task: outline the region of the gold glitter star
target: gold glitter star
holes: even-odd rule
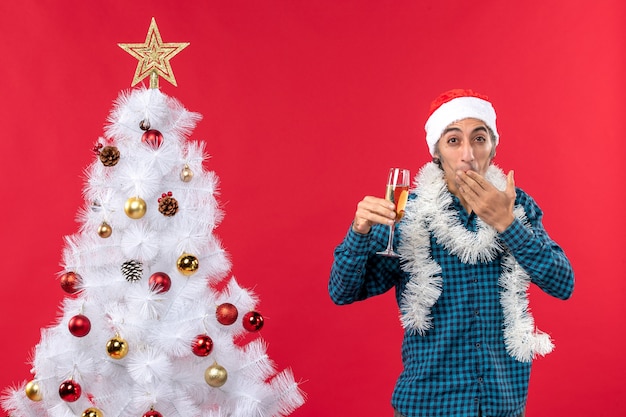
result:
[[[150,76],[150,88],[158,88],[158,77],[160,76],[175,86],[177,85],[170,63],[172,58],[190,44],[188,43],[163,43],[162,39],[155,20],[153,16],[144,44],[130,43],[119,44],[117,45],[139,60],[131,86],[134,86],[146,77]]]

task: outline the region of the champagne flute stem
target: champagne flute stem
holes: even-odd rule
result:
[[[393,252],[393,243],[395,228],[395,223],[389,226],[390,228],[389,237],[388,242],[387,249],[389,252]]]

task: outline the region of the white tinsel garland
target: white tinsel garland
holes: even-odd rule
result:
[[[473,232],[466,229],[457,218],[454,211],[448,209],[452,203],[452,197],[448,190],[441,169],[433,163],[428,163],[422,168],[415,181],[418,198],[407,203],[403,225],[403,239],[398,249],[402,259],[402,267],[411,277],[403,293],[400,308],[402,313],[401,320],[403,327],[423,335],[432,327],[431,309],[441,294],[442,288],[441,266],[431,257],[430,234],[451,254],[456,255],[463,263],[472,264],[492,261],[504,253],[500,284],[502,289],[500,298],[504,317],[504,341],[508,353],[519,361],[529,361],[537,355],[544,355],[552,351],[553,345],[548,335],[535,329],[534,320],[528,308],[527,290],[530,284],[530,278],[512,256],[498,243],[496,230],[477,218],[477,231]],[[485,177],[501,191],[506,188],[506,178],[499,168],[491,165]],[[519,206],[514,209],[514,215],[528,227],[523,207]]]

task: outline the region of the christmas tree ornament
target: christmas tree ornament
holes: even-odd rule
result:
[[[76,382],[71,379],[68,379],[60,384],[59,389],[59,394],[62,400],[69,402],[74,402],[78,400],[81,396],[82,390],[81,386]]]
[[[146,77],[150,76],[150,88],[154,89],[158,88],[158,77],[160,76],[175,86],[177,85],[171,66],[170,61],[172,58],[190,44],[188,43],[164,43],[154,18],[153,17],[144,43],[131,43],[117,44],[123,49],[139,61],[137,65],[133,80],[131,86],[134,86]]]
[[[192,179],[194,174],[193,172],[187,164],[185,164],[184,168],[181,170],[180,177],[183,182],[190,182]]]
[[[176,199],[172,197],[172,192],[170,191],[167,193],[163,193],[160,199],[158,199],[159,207],[159,212],[168,217],[173,216],[177,213],[178,209],[178,203]]]
[[[132,282],[136,282],[141,280],[143,272],[143,264],[136,260],[131,260],[122,264],[121,271],[127,281]]]
[[[26,384],[25,389],[26,396],[31,400],[34,401],[41,401],[43,397],[42,396],[41,390],[39,385],[35,380],[31,380]]]
[[[111,167],[116,165],[119,161],[120,157],[120,153],[117,147],[113,146],[105,146],[100,150],[99,154],[99,158],[103,165],[107,167]]]
[[[162,417],[162,414],[154,409],[155,408],[151,407],[152,408],[141,417]]]
[[[77,289],[81,279],[79,275],[70,271],[63,274],[60,279],[60,284],[62,289],[66,292],[70,294],[74,294],[79,290]]]
[[[259,313],[255,311],[250,311],[244,315],[242,321],[243,327],[247,330],[251,332],[255,332],[260,330],[263,326],[264,322],[263,316]]]
[[[139,126],[141,130],[145,131],[149,130],[151,126],[149,122],[149,121],[144,119],[140,122]]]
[[[149,285],[152,290],[158,293],[163,293],[168,291],[171,287],[171,280],[168,274],[161,272],[155,272],[150,276],[149,281]]]
[[[209,367],[205,370],[205,380],[208,385],[215,388],[219,388],[225,384],[227,380],[228,374],[225,368],[215,362],[214,364]]]
[[[195,355],[200,357],[204,357],[208,356],[211,352],[213,348],[213,341],[208,335],[204,334],[199,334],[201,335],[197,335],[192,343],[192,351]]]
[[[161,146],[163,141],[163,137],[160,131],[153,129],[151,129],[144,132],[142,136],[141,141],[146,144],[155,149]]]
[[[80,314],[74,316],[69,320],[68,325],[69,330],[71,334],[77,337],[84,337],[90,332],[91,328],[91,323],[87,316]]]
[[[96,143],[92,149],[95,154],[99,156],[102,148],[103,148],[104,145],[101,143]]]
[[[177,268],[182,274],[186,276],[190,276],[196,272],[199,267],[199,263],[198,258],[193,255],[185,253],[179,257],[177,261]]]
[[[87,409],[82,413],[81,417],[103,417],[103,415],[102,411],[97,408],[93,407],[91,407]]]
[[[99,236],[103,238],[107,238],[111,236],[112,232],[112,229],[108,223],[104,222],[102,222],[98,228],[97,232]]]
[[[216,309],[216,317],[218,322],[223,325],[231,325],[235,323],[238,317],[238,310],[236,306],[230,303],[221,303]]]
[[[106,345],[107,354],[112,358],[118,360],[123,358],[127,355],[129,348],[126,340],[122,338],[118,335],[108,341]]]
[[[126,200],[124,207],[124,210],[127,216],[133,219],[140,219],[146,214],[147,206],[145,201],[139,197],[132,197]]]

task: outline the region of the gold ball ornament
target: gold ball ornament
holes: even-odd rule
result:
[[[107,353],[111,358],[118,360],[124,358],[127,354],[129,349],[128,344],[122,337],[116,336],[108,341],[106,345]]]
[[[183,169],[181,170],[180,177],[183,182],[190,182],[192,179],[194,174],[192,170],[190,169],[188,165],[185,165]]]
[[[215,363],[205,370],[205,380],[208,385],[215,388],[219,388],[225,384],[227,380],[228,374],[225,368],[218,364]]]
[[[106,222],[102,222],[97,231],[98,235],[102,238],[106,238],[110,237],[112,233],[112,229],[110,225]]]
[[[28,382],[25,387],[25,391],[26,395],[30,400],[35,401],[41,401],[42,399],[42,395],[41,390],[39,385],[35,380]]]
[[[93,407],[91,407],[87,409],[82,413],[81,417],[103,417],[103,415],[102,411],[97,408]]]
[[[177,268],[182,274],[186,276],[190,276],[196,272],[199,267],[199,263],[198,258],[190,254],[185,253],[179,257],[177,261]]]
[[[147,206],[145,201],[139,197],[130,197],[126,202],[124,206],[124,210],[127,216],[133,219],[140,219],[146,214]]]

